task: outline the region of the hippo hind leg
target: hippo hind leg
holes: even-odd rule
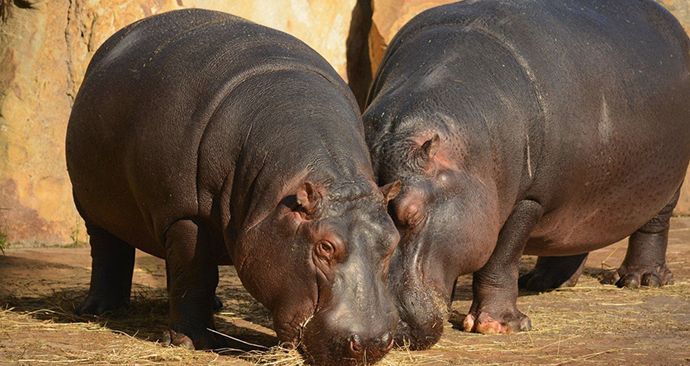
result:
[[[578,255],[558,257],[539,257],[533,270],[521,276],[518,283],[520,288],[530,291],[541,292],[552,290],[561,287],[570,287],[575,286],[583,270],[588,253]]]
[[[624,261],[616,273],[618,278],[615,284],[619,287],[635,288],[642,286],[657,287],[673,283],[672,274],[666,264],[666,253],[671,214],[679,198],[680,190],[678,190],[671,202],[662,209],[660,213],[630,236],[628,247]]]
[[[135,248],[101,228],[87,223],[87,230],[90,240],[92,263],[91,281],[88,296],[76,310],[77,314],[85,314],[100,315],[113,312],[125,308],[129,305],[135,254]]]

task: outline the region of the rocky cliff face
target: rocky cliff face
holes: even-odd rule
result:
[[[91,56],[104,40],[120,28],[140,18],[169,10],[190,7],[201,7],[229,12],[292,34],[304,41],[321,54],[344,76],[349,75],[352,88],[362,101],[388,44],[398,30],[415,15],[431,7],[450,2],[446,0],[249,0],[238,1],[216,0],[0,0],[0,237],[5,236],[11,242],[65,243],[86,240],[82,223],[74,208],[64,160],[64,137],[71,105]],[[660,0],[687,26],[690,30],[690,0]],[[690,214],[690,182],[686,182],[678,212]]]

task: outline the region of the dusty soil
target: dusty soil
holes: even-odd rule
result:
[[[453,308],[456,314],[447,325],[441,342],[429,351],[419,352],[396,350],[381,363],[391,365],[443,365],[468,364],[619,365],[623,364],[666,365],[690,364],[690,218],[674,219],[667,258],[676,280],[675,284],[660,289],[624,290],[599,283],[598,278],[607,270],[617,268],[625,254],[625,241],[590,254],[585,273],[576,287],[541,294],[522,293],[518,301],[521,310],[531,317],[534,330],[526,333],[490,336],[469,334],[453,328],[469,307],[471,299],[470,279],[467,275],[460,279]],[[88,248],[9,248],[0,257],[0,363],[34,364],[43,363],[72,364],[116,363],[133,364],[250,364],[295,365],[300,363],[294,353],[279,351],[244,353],[228,350],[223,355],[163,347],[157,344],[166,322],[164,263],[160,260],[143,254],[137,256],[132,306],[127,313],[104,318],[77,317],[72,312],[88,290],[90,263]],[[222,268],[219,295],[226,305],[217,318],[219,331],[243,340],[267,346],[275,345],[278,341],[270,327],[270,315],[245,292],[232,268]],[[523,259],[523,271],[528,270],[535,261],[531,256]]]

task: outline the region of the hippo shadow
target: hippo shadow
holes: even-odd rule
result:
[[[9,309],[14,312],[26,314],[38,320],[59,323],[74,323],[87,322],[94,323],[119,333],[123,333],[142,340],[161,343],[168,321],[168,305],[166,289],[134,283],[132,287],[131,305],[126,309],[102,316],[76,315],[75,309],[87,295],[90,271],[82,267],[33,259],[0,255],[0,309]],[[221,281],[218,293],[225,304],[215,318],[216,328],[218,332],[257,346],[251,346],[245,343],[230,340],[229,349],[222,354],[238,354],[248,351],[256,351],[279,344],[275,335],[269,328],[270,318],[266,310],[259,304],[240,286],[227,285]],[[13,273],[5,274],[18,267],[32,269],[31,279],[22,278],[12,285]],[[40,276],[55,271],[70,274],[68,278],[52,281],[55,276]]]
[[[472,274],[467,274],[458,277],[453,296],[453,301],[472,301]],[[581,277],[581,280],[586,277],[590,277],[597,280],[600,284],[611,284],[611,278],[614,274],[616,270],[615,268],[608,269],[586,266],[584,267]],[[520,260],[519,277],[531,271],[536,263],[536,257],[530,256],[525,256]],[[542,292],[519,289],[519,297],[528,296],[533,296],[541,294]]]

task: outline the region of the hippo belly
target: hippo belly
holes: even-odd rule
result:
[[[679,153],[687,149],[687,143],[672,134],[684,135],[670,127],[671,133],[658,133],[646,132],[648,148],[640,147],[636,143],[600,146],[599,153],[590,156],[606,155],[606,159],[595,159],[595,163],[585,163],[570,169],[578,173],[565,178],[574,184],[551,183],[551,187],[558,187],[557,193],[543,194],[552,198],[552,205],[539,221],[532,232],[525,248],[525,254],[548,256],[561,256],[585,253],[619,241],[635,232],[658,214],[667,205],[672,202],[683,180],[687,165],[687,158],[677,157]],[[679,107],[678,116],[686,116],[690,121],[690,114]],[[654,121],[642,122],[649,126],[655,126]],[[579,161],[578,157],[573,156],[567,161]],[[631,137],[630,141],[639,141],[638,137]],[[554,179],[555,175],[544,179]],[[681,122],[675,126],[684,126]]]
[[[524,254],[544,256],[567,256],[585,253],[602,248],[625,238],[649,221],[650,217],[654,217],[670,200],[660,199],[641,202],[635,195],[629,197],[616,200],[610,199],[602,199],[596,202],[562,207],[544,216],[535,229],[526,245]],[[666,192],[674,192],[672,187]]]
[[[524,253],[548,256],[558,256],[584,253],[614,243],[635,232],[673,201],[685,176],[690,152],[690,108],[686,102],[690,97],[690,80],[687,70],[680,63],[673,65],[681,69],[674,82],[672,74],[662,67],[652,71],[661,79],[666,79],[663,84],[651,83],[648,88],[640,81],[636,91],[599,89],[596,93],[607,94],[608,98],[599,100],[583,92],[577,116],[562,117],[552,121],[557,127],[545,132],[542,151],[541,169],[537,168],[530,188],[526,194],[544,205],[545,212],[531,234]],[[551,109],[569,110],[569,106],[552,104]],[[644,98],[635,98],[642,93]]]

